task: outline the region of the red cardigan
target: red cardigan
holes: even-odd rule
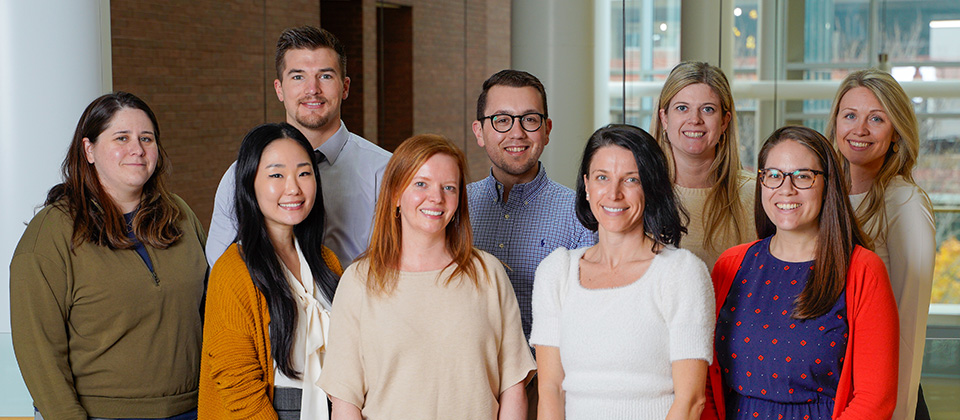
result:
[[[886,269],[883,263],[876,254],[858,245],[853,251],[846,283],[847,320],[849,324],[849,335],[836,396],[832,419],[890,419],[895,407],[897,390],[899,329],[897,309]],[[716,297],[716,310],[718,316],[748,248],[757,241],[728,249],[717,260],[712,275]],[[709,368],[706,388],[707,404],[700,419],[726,419],[721,371],[715,353],[713,362]]]

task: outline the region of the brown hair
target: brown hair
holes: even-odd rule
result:
[[[169,164],[162,142],[156,116],[144,101],[132,94],[118,91],[101,96],[88,105],[81,116],[62,166],[63,182],[50,189],[44,205],[53,205],[62,209],[74,219],[72,247],[78,246],[85,241],[115,249],[126,249],[134,247],[134,243],[127,235],[128,230],[121,211],[100,183],[96,165],[88,163],[85,156],[83,139],[87,138],[92,143],[96,143],[100,134],[104,132],[116,113],[125,108],[139,109],[146,113],[153,125],[158,153],[158,158],[154,172],[143,187],[139,209],[132,222],[134,234],[141,243],[164,250],[178,240],[183,233],[176,223],[182,218],[180,209],[167,189],[164,180]]]
[[[277,75],[277,79],[283,80],[282,74],[284,69],[284,58],[287,51],[291,49],[298,49],[315,50],[321,48],[328,48],[334,51],[337,55],[340,69],[340,78],[346,77],[346,70],[347,60],[343,44],[329,31],[311,26],[301,26],[285,29],[281,34],[276,45],[275,63]]]
[[[896,152],[892,146],[887,150],[882,167],[870,187],[864,199],[856,210],[860,224],[875,238],[884,236],[887,223],[884,199],[886,187],[894,177],[900,176],[908,183],[916,185],[912,172],[917,160],[919,145],[918,123],[914,112],[912,103],[897,81],[888,73],[875,69],[866,69],[851,73],[842,81],[835,97],[825,135],[837,148],[836,127],[840,103],[845,93],[857,87],[864,87],[871,91],[881,104],[895,131],[895,140],[898,147]],[[849,182],[849,162],[841,153],[840,158],[848,184]]]
[[[816,157],[824,172],[824,189],[821,208],[818,217],[819,230],[816,242],[816,254],[808,282],[799,296],[795,299],[793,317],[799,319],[812,319],[826,314],[835,304],[845,287],[852,254],[856,245],[868,245],[869,241],[858,225],[852,206],[848,198],[847,189],[835,151],[825,137],[815,130],[800,126],[787,126],[777,130],[768,137],[761,148],[758,158],[758,168],[764,168],[771,149],[785,141],[794,141],[810,150]],[[756,185],[755,220],[758,237],[765,238],[776,233],[776,228],[763,209],[761,188],[765,188],[758,179]]]
[[[376,205],[372,235],[368,250],[359,258],[367,260],[368,266],[367,288],[374,293],[389,295],[395,288],[397,283],[402,234],[400,219],[396,216],[396,204],[422,165],[431,157],[438,154],[444,154],[453,157],[457,162],[460,174],[458,189],[459,203],[453,217],[446,227],[445,232],[446,248],[454,258],[451,264],[456,264],[456,268],[448,279],[448,283],[460,275],[470,279],[479,287],[478,269],[475,263],[479,263],[481,270],[486,268],[478,252],[474,247],[467,203],[466,182],[466,160],[463,152],[448,139],[440,135],[424,134],[411,137],[400,144],[389,161],[384,172],[382,185]]]
[[[690,85],[701,83],[708,85],[720,99],[721,115],[730,114],[731,118],[718,144],[714,160],[709,170],[712,184],[705,203],[701,229],[704,233],[704,247],[709,250],[714,249],[714,239],[720,236],[729,234],[736,235],[738,243],[750,239],[744,234],[750,230],[742,216],[749,210],[744,208],[740,200],[740,187],[744,180],[740,173],[742,168],[739,153],[737,122],[735,106],[730,87],[726,77],[719,68],[703,62],[683,62],[674,67],[665,82],[658,101],[658,111],[651,119],[651,134],[656,138],[667,158],[671,179],[676,180],[676,170],[675,159],[668,136],[660,121],[659,109],[669,113],[670,101],[684,88]],[[720,232],[724,227],[732,225],[733,231]]]

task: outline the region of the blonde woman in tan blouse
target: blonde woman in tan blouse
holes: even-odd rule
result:
[[[728,81],[720,69],[703,62],[684,62],[676,66],[665,81],[658,102],[658,116],[652,119],[651,134],[655,136],[667,157],[673,181],[682,205],[689,217],[688,232],[682,243],[683,248],[691,250],[711,269],[720,253],[733,246],[756,238],[753,214],[755,182],[754,177],[741,169],[737,131],[736,110]]]

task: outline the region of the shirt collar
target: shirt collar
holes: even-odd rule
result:
[[[538,162],[539,168],[538,172],[534,179],[526,183],[519,184],[515,184],[510,191],[510,197],[516,197],[524,202],[529,201],[539,193],[547,183],[548,179],[546,175],[545,167],[542,163]],[[490,174],[487,179],[489,180],[487,188],[496,197],[498,202],[502,202],[502,198],[503,184],[494,177],[493,172],[491,167]]]
[[[322,152],[328,162],[332,165],[334,165],[344,147],[350,134],[342,120],[340,122],[340,128],[335,133],[316,149]]]

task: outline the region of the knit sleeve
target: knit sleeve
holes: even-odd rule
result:
[[[498,294],[501,322],[501,340],[499,352],[500,394],[510,387],[527,379],[536,368],[536,366],[522,328],[519,306],[511,283],[502,264],[496,258],[486,253],[487,272],[496,286]]]
[[[578,279],[569,279],[562,281],[560,276],[567,276],[568,272],[562,267],[569,267],[570,259],[569,251],[564,248],[558,248],[541,261],[536,271],[531,304],[533,319],[530,341],[530,345],[543,345],[559,347],[560,327],[559,323],[561,304],[561,285],[566,284],[570,281],[578,281]]]
[[[936,249],[935,236],[936,231],[930,203],[926,196],[914,185],[905,185],[887,193],[892,195],[886,199],[887,220],[886,233],[886,244],[889,261],[888,273],[898,304],[900,324],[900,351],[897,408],[893,418],[912,418],[917,405],[919,383],[929,306]]]
[[[43,416],[49,419],[68,419],[85,420],[88,414],[79,403],[74,386],[74,379],[68,358],[69,352],[67,326],[67,321],[72,303],[70,296],[70,283],[67,261],[53,255],[50,251],[57,249],[69,256],[70,233],[63,234],[63,244],[50,243],[51,235],[47,234],[44,218],[53,214],[50,208],[37,215],[27,228],[14,254],[10,267],[10,306],[12,341],[20,371],[33,399],[34,404]]]
[[[318,385],[328,394],[363,409],[367,387],[362,356],[361,339],[361,313],[368,290],[365,284],[366,269],[358,268],[366,265],[359,263],[354,263],[345,270],[338,286],[331,313],[328,347]]]
[[[321,246],[321,254],[322,258],[329,268],[334,274],[341,277],[343,273],[343,269],[336,255],[332,250],[325,246]]]
[[[277,419],[269,394],[269,378],[272,373],[264,369],[272,365],[269,361],[269,337],[257,333],[257,326],[268,309],[257,300],[258,293],[234,244],[220,258],[211,273],[206,304],[203,349],[202,357],[209,361],[211,377],[223,407],[236,418],[251,419]]]
[[[890,419],[896,403],[897,388],[899,324],[895,302],[888,277],[882,261],[873,253],[857,246],[852,257],[847,282],[854,284],[854,296],[847,296],[850,331],[846,364],[852,365],[852,393],[845,406],[839,397],[847,393],[840,389],[845,387],[842,380],[847,372],[842,373],[840,386],[837,391],[838,406],[834,414],[838,420],[855,419]],[[847,294],[852,291],[848,285]]]
[[[664,251],[676,253],[674,262],[669,265],[666,271],[658,273],[662,278],[659,285],[660,309],[669,331],[670,361],[686,359],[698,359],[711,362],[713,358],[713,337],[715,322],[714,310],[715,306],[714,295],[710,278],[705,264],[690,252],[681,250]]]

